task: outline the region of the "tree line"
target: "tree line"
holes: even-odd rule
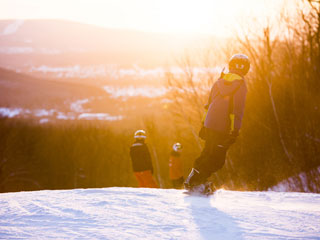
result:
[[[305,0],[297,3],[295,14],[287,15],[283,12],[278,21],[261,26],[259,31],[239,35],[220,48],[219,58],[226,63],[233,54],[239,52],[247,54],[251,61],[251,69],[246,80],[248,91],[245,112],[240,137],[228,152],[226,165],[211,178],[217,187],[236,190],[266,190],[291,177],[304,173],[307,177],[303,180],[296,176],[295,191],[305,191],[320,192],[319,168],[320,164],[320,35],[320,1]],[[208,50],[201,60],[196,60],[191,56],[182,58],[180,64],[182,73],[178,75],[168,71],[166,75],[169,101],[168,107],[158,115],[144,118],[127,128],[116,128],[111,125],[100,125],[93,122],[91,124],[41,125],[21,120],[0,119],[0,180],[1,192],[26,190],[83,188],[121,186],[136,187],[137,183],[133,175],[129,155],[129,148],[133,141],[133,132],[141,128],[146,130],[148,136],[147,141],[149,145],[155,170],[154,174],[161,187],[166,188],[171,187],[168,177],[168,163],[169,153],[174,142],[181,142],[184,148],[182,155],[185,176],[188,174],[194,160],[199,154],[203,144],[198,136],[205,104],[212,84],[218,78],[220,73],[209,71],[216,65],[217,51]],[[209,69],[199,77],[194,71],[194,62]]]

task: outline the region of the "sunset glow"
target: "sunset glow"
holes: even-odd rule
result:
[[[106,1],[100,0],[70,0],[66,1],[60,0],[51,1],[45,0],[0,0],[0,19],[63,19],[86,23],[111,28],[134,29],[149,32],[184,33],[198,33],[220,35],[228,34],[231,28],[235,27],[239,22],[249,20],[253,18],[262,19],[268,16],[274,17],[278,15],[277,10],[286,3],[287,8],[290,4],[283,0],[281,1],[272,0],[268,1],[262,0],[257,1],[251,0],[238,1],[236,0],[216,1],[208,0],[177,0],[173,1],[165,0],[134,0],[110,0]]]

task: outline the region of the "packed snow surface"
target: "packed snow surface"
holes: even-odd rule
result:
[[[0,238],[7,239],[46,239],[50,238],[59,239],[193,239],[320,239],[320,195],[308,193],[252,192],[241,192],[218,190],[213,196],[207,197],[191,196],[183,194],[183,190],[163,189],[128,188],[105,188],[103,189],[85,189],[7,193],[0,194]]]

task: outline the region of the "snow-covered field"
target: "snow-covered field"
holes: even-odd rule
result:
[[[76,114],[73,112],[63,113],[53,109],[48,110],[44,109],[31,110],[27,109],[17,108],[8,108],[0,107],[0,116],[5,117],[11,118],[19,116],[32,116],[40,118],[39,122],[44,123],[49,122],[49,118],[53,117],[60,120],[73,120],[77,119],[88,120],[96,120],[111,121],[115,121],[122,120],[123,116],[119,115],[113,116],[107,113],[80,113]]]
[[[240,192],[220,190],[214,195],[208,198],[184,195],[181,190],[165,189],[119,188],[105,188],[103,189],[81,189],[58,191],[44,191],[9,193],[0,194],[0,238],[7,239],[128,239],[246,239],[320,239],[320,195],[308,193],[252,192]]]
[[[166,94],[168,90],[164,87],[149,87],[151,86],[136,87],[132,86],[124,87],[104,86],[103,89],[113,98],[125,97],[123,98],[131,97],[138,97],[138,96],[151,98],[160,97]]]
[[[70,108],[71,112],[64,113],[54,109],[38,109],[34,110],[19,108],[14,108],[0,107],[0,116],[5,117],[11,118],[18,117],[26,117],[31,116],[39,118],[39,123],[44,123],[48,122],[53,118],[59,120],[76,120],[74,119],[88,120],[114,121],[122,120],[124,117],[121,115],[116,115],[114,116],[107,113],[97,113],[87,112],[91,110],[84,109],[82,105],[90,101],[88,98],[83,100],[78,100],[71,104]]]

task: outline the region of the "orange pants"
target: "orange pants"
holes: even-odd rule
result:
[[[159,188],[158,184],[155,181],[150,170],[145,170],[147,171],[138,172],[134,172],[134,176],[135,175],[139,185],[139,187],[148,188]]]

